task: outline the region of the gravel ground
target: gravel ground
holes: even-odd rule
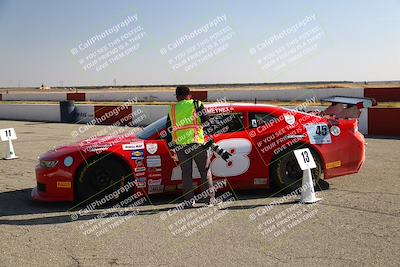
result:
[[[367,161],[358,174],[337,178],[329,181],[330,189],[317,193],[324,200],[312,205],[298,205],[290,199],[279,205],[269,206],[269,204],[282,200],[282,196],[273,195],[269,192],[235,192],[231,196],[237,200],[217,209],[211,208],[201,208],[182,211],[172,214],[173,204],[169,204],[174,197],[156,197],[141,205],[137,214],[132,210],[99,210],[79,216],[77,220],[71,220],[71,203],[33,203],[30,199],[30,191],[35,185],[34,169],[39,155],[53,147],[75,141],[70,134],[77,126],[70,124],[0,121],[0,128],[15,127],[18,137],[13,146],[19,159],[10,161],[0,160],[0,266],[111,266],[116,265],[139,266],[156,266],[165,265],[182,266],[247,265],[256,266],[327,265],[332,266],[365,265],[400,266],[400,140],[372,138],[367,138]],[[91,135],[104,127],[96,126],[86,136]],[[109,217],[95,220],[106,213]]]

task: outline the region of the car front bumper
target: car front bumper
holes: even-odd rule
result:
[[[73,181],[71,173],[61,169],[49,168],[51,169],[44,168],[40,166],[36,166],[35,170],[36,174],[37,186],[32,190],[31,195],[32,199],[36,201],[51,202],[57,202],[72,201],[74,200],[73,185]]]

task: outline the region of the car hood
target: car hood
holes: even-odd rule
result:
[[[123,144],[138,141],[144,141],[140,139],[135,135],[126,136],[122,135],[118,136],[110,136],[104,135],[106,136],[101,136],[93,138],[85,139],[78,142],[67,145],[56,147],[41,155],[39,159],[52,159],[61,157],[70,154],[77,152],[84,153],[98,153],[102,151],[109,150],[113,147]]]

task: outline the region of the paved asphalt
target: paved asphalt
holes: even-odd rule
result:
[[[224,197],[238,199],[219,208],[199,208],[173,213],[174,204],[169,204],[173,197],[158,197],[142,203],[140,197],[131,201],[137,201],[140,210],[104,209],[81,215],[75,221],[71,217],[76,212],[70,212],[71,204],[33,203],[30,199],[30,191],[35,185],[34,167],[40,154],[58,145],[71,143],[76,140],[69,134],[79,126],[70,124],[0,121],[0,128],[15,127],[18,137],[13,146],[19,159],[10,161],[0,160],[0,266],[210,266],[307,266],[359,266],[363,265],[400,266],[400,140],[390,139],[367,138],[367,161],[358,174],[328,180],[331,188],[317,193],[323,200],[316,204],[299,206],[291,199],[285,199],[270,192],[240,192]],[[97,126],[77,138],[85,138],[106,127]],[[283,201],[280,205],[269,205]]]

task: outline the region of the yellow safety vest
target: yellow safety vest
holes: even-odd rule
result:
[[[193,101],[192,99],[188,100],[182,100],[169,106],[169,116],[171,121],[172,129],[172,133],[173,141],[178,145],[183,145],[195,143],[204,144],[204,135],[200,117],[197,116]],[[202,104],[199,100],[199,106]]]

